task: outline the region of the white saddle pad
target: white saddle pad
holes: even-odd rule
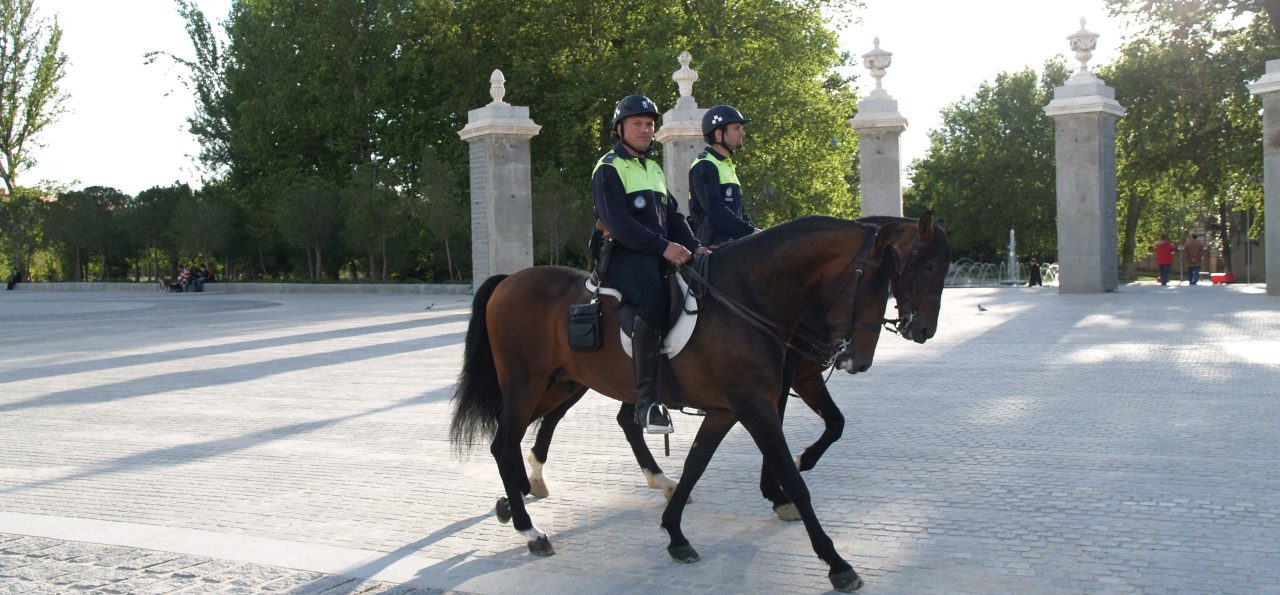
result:
[[[681,294],[685,296],[685,302],[675,324],[667,334],[664,340],[664,346],[661,352],[669,358],[674,358],[689,341],[696,325],[698,304],[696,300],[691,296],[686,283],[682,277],[677,276],[677,280]],[[600,295],[610,296],[622,302],[622,294],[615,288],[599,288],[588,278],[586,282],[586,288],[590,293],[598,290]],[[622,347],[627,356],[632,356],[632,338],[625,333],[619,332]]]

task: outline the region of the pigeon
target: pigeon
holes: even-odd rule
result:
[[[430,310],[433,308],[434,304],[435,303],[431,303],[431,304],[425,307],[424,310]]]
[[[989,310],[982,305],[978,303],[977,307],[979,312],[985,312]]]

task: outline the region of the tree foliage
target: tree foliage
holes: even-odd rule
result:
[[[849,60],[838,51],[829,18],[845,18],[857,3],[849,0],[760,0],[625,4],[560,0],[533,3],[510,0],[236,0],[223,26],[225,42],[190,0],[176,0],[195,51],[195,58],[173,58],[186,67],[199,108],[189,123],[203,146],[202,157],[213,170],[224,173],[259,247],[264,270],[273,227],[297,247],[279,212],[291,180],[318,179],[348,190],[347,242],[334,242],[324,251],[343,262],[360,259],[373,271],[379,239],[400,237],[403,222],[416,219],[426,226],[417,243],[422,251],[399,275],[456,278],[466,276],[469,228],[466,219],[467,147],[457,136],[469,111],[489,102],[489,73],[501,68],[508,82],[507,102],[528,106],[543,129],[531,145],[536,172],[556,171],[564,183],[551,185],[574,196],[543,197],[576,212],[564,214],[583,229],[557,229],[556,245],[571,245],[568,235],[589,233],[590,200],[582,200],[593,162],[610,145],[608,121],[615,101],[630,92],[649,93],[664,109],[674,105],[676,90],[670,79],[679,51],[690,50],[701,78],[694,92],[702,104],[732,103],[752,116],[751,145],[739,158],[752,216],[772,223],[811,213],[852,214],[855,208],[850,173],[857,143],[846,121],[856,110],[851,82],[832,73]],[[381,188],[394,190],[403,200],[385,202],[394,215],[376,218],[362,202],[373,195],[350,193],[363,170],[378,170]],[[582,258],[578,250],[540,250],[546,258]]]
[[[1226,257],[1225,266],[1229,272],[1232,235],[1246,230],[1231,229],[1231,211],[1261,207],[1261,128],[1257,100],[1248,93],[1247,84],[1261,76],[1264,63],[1279,48],[1269,16],[1261,10],[1267,2],[1220,1],[1195,3],[1177,2],[1138,7],[1131,2],[1112,2],[1113,6],[1137,11],[1150,22],[1150,36],[1132,41],[1123,48],[1119,60],[1100,71],[1128,110],[1117,126],[1118,175],[1117,180],[1122,275],[1134,279],[1136,261],[1147,255],[1160,233],[1180,238],[1201,227],[1217,235],[1216,241]]]
[[[1016,231],[1019,252],[1047,259],[1056,258],[1056,197],[1053,122],[1042,110],[1052,99],[1054,87],[1064,83],[1069,73],[1064,62],[1056,60],[1047,62],[1041,75],[1028,68],[1020,72],[999,74],[993,82],[980,85],[976,93],[944,109],[942,128],[930,132],[930,147],[925,157],[909,166],[913,186],[906,192],[904,209],[910,215],[930,208],[948,222],[948,236],[957,255],[992,262],[1006,256],[1010,228]]]
[[[0,0],[0,177],[9,195],[16,192],[18,174],[36,164],[31,152],[38,144],[38,135],[64,111],[62,105],[66,97],[60,86],[65,73],[67,57],[60,50],[62,31],[56,20],[50,25],[36,14],[33,0]]]

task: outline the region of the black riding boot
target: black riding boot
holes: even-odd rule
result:
[[[637,380],[636,422],[648,433],[665,434],[673,432],[672,422],[660,405],[657,396],[658,391],[657,374],[662,340],[659,331],[653,328],[642,319],[637,317],[634,326],[632,340],[632,350]]]

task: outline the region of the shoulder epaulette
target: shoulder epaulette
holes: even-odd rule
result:
[[[608,152],[603,158],[603,163],[610,163],[616,158],[616,154],[612,152]]]
[[[705,151],[700,152],[697,157],[699,159],[705,158],[708,156],[708,152],[704,150]]]

